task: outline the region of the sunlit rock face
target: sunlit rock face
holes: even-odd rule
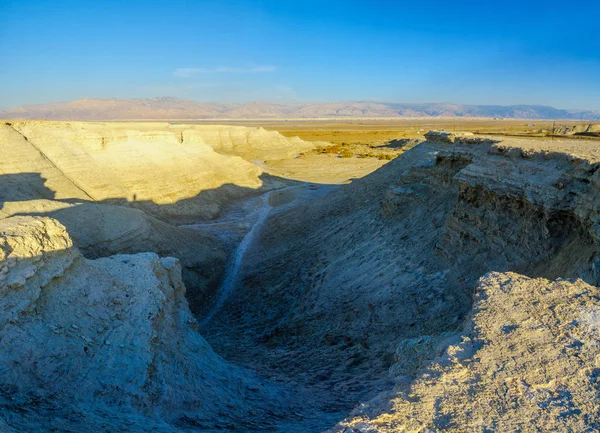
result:
[[[3,191],[2,201],[10,201],[37,198],[79,199],[117,203],[128,202],[164,219],[177,220],[211,218],[218,214],[224,201],[256,193],[259,188],[266,187],[262,169],[249,161],[274,157],[289,157],[313,146],[297,138],[289,139],[277,133],[258,128],[219,126],[195,126],[134,123],[120,124],[49,122],[6,122],[0,126],[0,182],[19,186]]]
[[[600,329],[599,289],[580,280],[560,280],[532,279],[519,274],[494,272],[482,277],[477,286],[472,315],[462,331],[451,338],[439,339],[437,351],[426,345],[432,338],[422,337],[412,351],[428,358],[412,381],[406,376],[398,378],[399,385],[358,408],[344,421],[330,431],[337,433],[356,433],[412,431],[459,432],[470,431],[595,431],[599,422],[598,382],[599,370],[597,360],[600,353],[597,342]]]

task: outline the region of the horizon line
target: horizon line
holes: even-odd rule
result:
[[[5,111],[10,111],[20,107],[67,103],[88,100],[108,101],[112,100],[123,101],[140,101],[158,99],[166,99],[179,100],[193,102],[200,104],[228,104],[245,105],[257,103],[273,104],[278,105],[319,105],[332,104],[355,103],[367,103],[383,105],[395,104],[416,105],[451,105],[481,107],[539,107],[550,108],[557,110],[587,112],[600,112],[600,107],[587,109],[577,108],[558,108],[552,105],[547,105],[539,103],[516,103],[508,104],[486,103],[465,103],[444,101],[430,102],[384,101],[371,100],[367,99],[361,100],[338,100],[314,102],[306,101],[291,101],[255,100],[240,102],[214,100],[210,101],[205,101],[189,98],[163,95],[161,96],[136,98],[114,97],[82,97],[74,99],[63,100],[44,102],[26,103],[4,108],[0,106],[0,112]]]

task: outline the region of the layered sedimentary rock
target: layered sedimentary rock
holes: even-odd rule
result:
[[[13,128],[6,124],[0,124],[0,201],[12,201],[36,199],[68,198],[91,199],[88,195],[71,180],[46,156],[36,148],[21,134]]]
[[[74,244],[86,258],[91,259],[119,254],[132,254],[142,252],[153,252],[161,256],[177,257],[181,262],[183,280],[187,288],[187,296],[193,311],[197,312],[203,305],[206,298],[211,296],[217,288],[221,280],[228,254],[225,245],[218,238],[200,231],[173,226],[150,216],[139,210],[126,207],[98,204],[92,202],[74,203],[52,200],[31,200],[15,202],[5,202],[0,209],[0,220],[14,216],[25,215],[47,216],[57,220],[66,227]]]
[[[201,306],[213,278],[225,268],[223,243],[210,235],[175,227],[132,208],[97,203],[76,194],[88,191],[53,162],[51,152],[61,155],[57,137],[71,127],[64,149],[83,148],[93,163],[114,146],[125,159],[144,152],[143,146],[177,149],[205,135],[205,146],[223,153],[224,158],[243,153],[257,141],[241,129],[214,128],[209,136],[198,128],[172,126],[180,135],[157,129],[154,144],[147,125],[92,137],[92,127],[71,126],[59,125],[55,136],[43,137],[33,123],[4,132],[11,134],[21,127],[19,158],[0,163],[17,173],[31,157],[51,190],[69,191],[59,197],[45,191],[29,176],[7,182],[1,193],[10,196],[0,210],[0,285],[1,289],[0,338],[5,349],[0,357],[0,429],[96,431],[253,430],[362,432],[391,431],[596,431],[598,422],[598,305],[600,221],[600,152],[592,141],[538,141],[498,140],[471,135],[438,132],[373,174],[332,191],[322,199],[291,207],[282,205],[259,221],[224,302],[199,330],[224,361],[198,336],[185,299],[178,266],[190,288],[205,287],[188,298]],[[151,253],[111,256],[115,253],[144,251],[180,257],[180,263]],[[262,382],[243,368],[249,367],[270,380]],[[189,216],[198,212],[197,202],[190,202]],[[169,189],[159,185],[156,200]],[[188,215],[180,209],[168,217]],[[151,202],[161,210],[170,205]]]
[[[268,131],[262,128],[226,126],[200,125],[195,125],[182,131],[182,138],[184,142],[188,141],[193,142],[201,140],[218,152],[242,156],[249,160],[256,159],[281,159],[290,158],[314,147],[314,143],[308,143],[296,137],[292,138],[286,137],[275,131]]]
[[[596,124],[581,124],[583,125],[563,126],[555,127],[554,132],[558,134],[571,135],[600,135],[600,125]]]
[[[412,382],[408,377],[398,378],[400,383],[393,391],[383,394],[359,408],[331,431],[352,433],[391,432],[539,431],[586,432],[595,431],[600,421],[598,345],[600,322],[599,289],[581,281],[533,279],[513,273],[490,273],[481,279],[476,289],[472,318],[467,321],[463,333],[440,343],[446,347],[439,356],[424,344],[428,337],[423,335],[415,349],[429,356]]]
[[[598,285],[598,221],[600,217],[599,155],[595,145],[564,141],[532,142],[488,139],[462,135],[437,134],[374,173],[329,195],[326,202],[303,206],[271,218],[254,250],[250,250],[238,289],[202,332],[218,351],[242,363],[249,360],[283,376],[307,380],[318,389],[331,391],[354,404],[373,395],[392,364],[395,377],[416,375],[424,362],[438,353],[438,345],[462,332],[463,324],[472,309],[472,295],[479,279],[490,271],[515,271],[532,277],[557,278],[579,278],[591,285]],[[572,425],[592,426],[594,421],[584,415],[590,407],[586,405]],[[589,360],[598,348],[591,347]],[[592,287],[579,282],[576,287]]]
[[[11,217],[0,222],[0,341],[2,345],[0,360],[0,423],[19,431],[153,431],[168,432],[191,428],[213,431],[235,425],[246,430],[260,430],[272,426],[287,396],[277,388],[259,379],[250,373],[223,361],[197,332],[196,322],[188,308],[179,262],[173,258],[160,258],[155,254],[120,255],[94,260],[85,260],[74,246],[64,227],[55,220],[43,217]]]
[[[80,199],[114,203],[129,203],[164,219],[194,220],[216,217],[225,201],[257,193],[261,189],[283,184],[263,174],[263,170],[249,160],[288,156],[309,149],[312,145],[297,139],[287,139],[277,133],[258,128],[156,124],[105,124],[50,122],[13,122],[0,125],[0,183],[13,186],[2,190],[0,201],[8,201],[43,198]],[[241,158],[238,154],[244,154],[248,160]]]
[[[581,277],[594,284],[599,284],[597,268],[599,234],[597,223],[600,213],[599,164],[594,158],[543,150],[525,149],[499,143],[486,148],[441,150],[437,158],[461,159],[466,156],[474,161],[456,174],[455,181],[458,186],[457,204],[446,220],[445,229],[438,244],[439,250],[448,258],[455,259],[454,268],[458,274],[466,275],[473,270],[473,265],[483,272],[484,266],[505,270],[526,270],[529,274],[551,277]],[[471,257],[477,257],[477,264],[472,263]]]

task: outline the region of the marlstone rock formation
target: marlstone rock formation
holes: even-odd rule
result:
[[[196,322],[188,308],[179,262],[172,258],[160,258],[154,254],[120,255],[88,261],[76,249],[64,227],[53,219],[42,217],[11,217],[0,222],[0,297],[3,307],[0,314],[2,353],[0,357],[0,412],[4,423],[19,431],[150,431],[171,432],[187,426],[210,431],[229,425],[244,426],[248,430],[266,427],[281,408],[285,394],[251,374],[226,362],[215,354],[198,332]]]
[[[418,145],[376,172],[330,194],[326,200],[298,207],[271,218],[247,259],[237,291],[202,331],[213,347],[227,358],[301,381],[308,375],[311,386],[358,404],[376,396],[383,377],[410,384],[429,360],[464,350],[464,368],[448,373],[451,379],[461,371],[471,379],[472,391],[458,391],[444,407],[445,375],[430,393],[422,386],[423,403],[416,402],[405,386],[403,395],[381,394],[364,414],[360,409],[342,427],[350,432],[401,431],[475,431],[504,426],[496,431],[506,431],[520,418],[526,431],[528,416],[543,431],[555,431],[564,411],[566,431],[593,431],[597,423],[597,407],[584,401],[595,391],[595,358],[600,352],[592,337],[582,340],[574,323],[595,315],[600,253],[598,222],[600,215],[600,156],[594,143],[498,141],[461,135],[429,134],[429,141]],[[476,366],[475,361],[495,358],[511,334],[522,345],[509,350],[531,353],[494,380],[506,380],[548,390],[548,397],[532,406],[517,406],[512,399],[485,400],[499,386],[487,373],[488,365]],[[480,278],[491,271],[512,272],[546,279],[530,280],[515,274],[488,276],[479,287],[493,287],[507,280],[506,292],[491,299],[490,316],[475,316],[475,325],[497,321],[507,332],[472,333],[465,325],[473,311],[473,294]],[[484,406],[474,413],[485,414],[485,405],[499,405],[489,427],[483,420],[465,421],[469,410],[480,402]],[[559,290],[574,307],[562,314],[552,323],[553,302],[563,301],[547,293]],[[546,334],[569,332],[573,337],[552,339],[538,335],[546,325]],[[484,344],[462,349],[461,337],[482,340]],[[564,358],[554,356],[569,347],[582,351]],[[513,319],[500,318],[505,305],[515,310]],[[461,406],[462,392],[472,392],[472,401]],[[525,373],[535,368],[547,371],[534,377]],[[389,412],[397,398],[404,408]],[[531,327],[518,321],[531,315]],[[416,412],[420,414],[411,425],[407,420]],[[569,385],[569,381],[582,386],[576,391]],[[561,278],[571,279],[569,283],[551,281]],[[447,346],[458,347],[444,355]]]
[[[600,135],[600,125],[596,124],[588,124],[586,125],[562,126],[555,128],[554,132],[558,134],[569,135]]]
[[[12,201],[42,198],[75,199],[118,204],[127,203],[168,221],[182,221],[214,218],[221,210],[222,203],[280,185],[281,181],[265,177],[261,168],[248,161],[291,156],[312,148],[313,144],[297,139],[288,139],[277,133],[258,128],[219,126],[194,126],[159,124],[110,124],[39,122],[13,122],[0,124],[0,185],[7,185],[0,193],[0,201]]]
[[[17,122],[0,129],[0,431],[132,432],[247,431],[365,433],[386,432],[597,431],[599,423],[600,295],[600,150],[593,140],[528,141],[432,130],[422,142],[368,176],[334,188],[265,177],[252,159],[281,158],[313,145],[254,128],[140,124],[70,124]],[[172,225],[190,218],[200,221],[192,227]]]
[[[600,423],[600,405],[598,394],[600,370],[597,364],[600,324],[599,289],[580,280],[551,282],[544,279],[532,279],[513,273],[490,273],[481,279],[477,287],[472,317],[466,324],[463,331],[452,339],[445,338],[442,353],[436,357],[435,351],[426,347],[427,336],[418,339],[412,348],[432,360],[424,364],[413,381],[401,378],[393,391],[381,395],[354,411],[349,418],[334,428],[332,432],[363,432],[441,431],[448,432],[479,431],[552,431],[593,432]]]
[[[76,245],[88,259],[126,253],[154,252],[162,256],[172,256],[180,259],[189,300],[195,313],[203,309],[207,297],[213,296],[223,275],[228,254],[222,241],[216,236],[175,226],[168,223],[196,222],[217,217],[230,201],[258,194],[291,182],[263,174],[263,169],[249,161],[273,158],[284,158],[312,148],[313,144],[259,128],[132,123],[124,124],[37,122],[4,122],[0,126],[0,218],[21,215],[49,216],[58,220],[67,227]]]
[[[72,240],[85,257],[92,259],[119,254],[133,254],[141,252],[153,252],[162,256],[177,257],[181,262],[183,280],[187,288],[187,296],[194,313],[203,308],[206,300],[216,289],[222,277],[227,257],[226,247],[218,238],[200,231],[173,226],[150,216],[138,209],[85,202],[81,203],[70,203],[52,200],[28,200],[30,201],[5,202],[0,210],[0,220],[14,216],[23,215],[48,216],[57,220],[66,227]]]

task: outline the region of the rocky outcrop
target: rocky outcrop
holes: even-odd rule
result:
[[[220,283],[228,256],[225,245],[216,237],[202,231],[173,226],[150,216],[140,210],[119,206],[115,206],[92,203],[71,203],[49,200],[32,200],[16,202],[6,202],[0,210],[0,220],[14,216],[23,215],[47,216],[57,220],[66,227],[74,244],[86,258],[92,259],[119,254],[133,254],[143,252],[153,252],[161,256],[177,257],[181,262],[183,280],[187,288],[187,297],[192,309],[196,313],[202,311],[206,303],[206,299],[211,297]]]
[[[454,269],[465,278],[469,273],[473,279],[478,272],[485,272],[485,267],[500,270],[520,270],[532,275],[551,277],[580,277],[593,284],[598,284],[597,263],[599,233],[596,221],[600,216],[598,178],[598,164],[584,157],[544,150],[526,150],[501,144],[467,150],[459,146],[451,151],[440,151],[438,158],[468,152],[473,162],[457,173],[454,179],[458,190],[457,202],[447,219],[437,247],[446,257],[454,261]],[[476,272],[473,267],[474,262],[479,267]]]
[[[430,140],[413,148],[378,171],[331,194],[326,203],[312,203],[272,217],[254,250],[250,249],[236,292],[202,332],[218,351],[242,363],[249,359],[285,377],[310,378],[310,383],[319,389],[332,389],[351,406],[369,398],[392,365],[395,375],[417,375],[425,361],[440,354],[440,344],[457,336],[471,311],[473,291],[480,277],[491,271],[518,272],[532,277],[581,279],[588,284],[597,285],[599,197],[597,146],[557,140],[553,142],[505,140],[499,143],[487,138],[445,137],[441,140]],[[357,379],[372,386],[356,386]],[[573,422],[585,422],[583,416]]]
[[[283,159],[290,158],[304,151],[314,148],[314,144],[306,142],[297,137],[292,138],[286,137],[276,131],[268,131],[263,128],[204,125],[195,125],[181,132],[184,142],[195,142],[202,140],[217,152],[243,156],[246,160],[261,159]]]
[[[275,210],[258,206],[254,227],[239,250],[222,302],[212,315],[199,308],[201,338],[189,310],[180,274],[192,285],[207,286],[224,258],[223,243],[207,233],[194,233],[148,216],[129,203],[120,208],[81,198],[35,199],[37,190],[12,182],[10,192],[24,201],[3,201],[0,211],[0,341],[5,349],[0,357],[0,428],[19,430],[110,431],[239,430],[320,431],[334,426],[335,432],[496,430],[593,431],[597,423],[598,293],[600,257],[600,152],[591,140],[522,141],[437,132],[373,174],[332,191],[326,198],[287,207],[286,194],[263,197]],[[271,152],[256,141],[264,132],[216,127],[209,136],[197,129],[150,130],[148,125],[95,136],[90,125],[58,126],[61,135],[69,128],[64,149],[84,149],[91,161],[101,160],[114,148],[124,158],[142,152],[144,166],[156,148],[178,149],[206,136],[205,146],[231,156],[256,146],[256,152]],[[41,145],[24,138],[46,162],[62,152],[51,133],[43,138],[35,125],[26,123],[21,132],[36,132]],[[68,179],[79,186],[67,169],[41,166],[55,186]],[[150,203],[159,210],[188,203],[170,216],[198,212],[197,202]],[[218,224],[203,224],[215,233],[224,226],[236,227],[240,221],[235,218]],[[231,210],[232,217],[256,207],[249,202]],[[145,251],[181,256],[181,260],[161,258]],[[295,147],[280,146],[282,154]],[[119,252],[142,254],[111,256]]]
[[[431,130],[424,134],[425,138],[429,141],[450,144],[492,144],[500,141],[487,137],[479,137],[470,132],[452,132]]]
[[[569,135],[600,135],[600,124],[583,124],[579,125],[573,125],[567,126],[565,125],[556,127],[553,132],[556,134]]]
[[[598,379],[600,371],[597,360],[600,353],[597,343],[600,327],[599,289],[581,281],[533,279],[512,273],[491,273],[481,279],[476,289],[472,317],[466,324],[463,335],[444,342],[447,348],[437,358],[430,349],[431,360],[423,365],[415,381],[399,378],[400,384],[391,392],[385,393],[358,408],[332,431],[349,433],[422,431],[437,432],[494,431],[570,431],[587,432],[595,431],[600,420],[600,405],[598,401]],[[420,341],[428,341],[429,336],[423,336]]]
[[[458,138],[462,138],[473,137],[475,134],[468,132],[455,133],[443,131],[437,131],[433,130],[424,134],[425,138],[430,141],[435,141],[443,143],[453,143]]]
[[[36,199],[71,198],[86,200],[91,199],[85,192],[75,184],[44,154],[15,129],[6,124],[0,124],[0,202]]]
[[[2,350],[0,357],[0,425],[10,426],[17,431],[58,431],[86,432],[91,431],[169,432],[192,427],[210,431],[233,425],[249,431],[266,429],[276,421],[286,398],[285,392],[222,360],[197,332],[196,322],[188,308],[178,259],[160,258],[155,254],[120,255],[94,260],[84,259],[73,245],[64,227],[53,219],[41,217],[12,217],[0,222],[0,331]]]
[[[161,124],[104,124],[53,122],[13,122],[0,124],[0,185],[5,184],[12,186],[0,191],[0,201],[12,201],[45,198],[76,199],[134,206],[165,220],[174,221],[195,221],[217,217],[225,202],[257,193],[286,183],[263,174],[263,170],[249,161],[287,157],[314,147],[298,138],[288,139],[277,133],[258,128],[219,126],[193,126]]]

